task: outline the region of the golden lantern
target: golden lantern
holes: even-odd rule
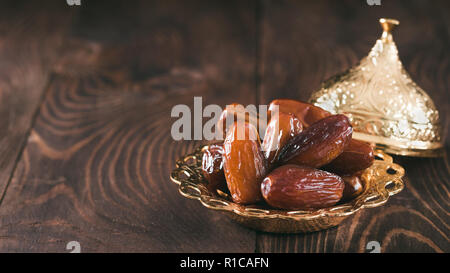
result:
[[[347,115],[350,119],[354,128],[354,138],[374,143],[380,148],[389,153],[412,156],[438,156],[442,153],[441,127],[439,119],[439,114],[433,102],[426,92],[416,84],[405,70],[399,58],[397,48],[391,33],[394,27],[399,25],[399,21],[392,19],[383,19],[379,20],[383,30],[382,34],[366,57],[362,59],[358,65],[341,74],[334,76],[323,83],[321,89],[312,94],[310,102],[335,114],[339,113]]]

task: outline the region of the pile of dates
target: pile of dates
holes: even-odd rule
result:
[[[369,144],[352,138],[353,130],[348,118],[343,115],[334,115],[314,105],[300,101],[285,99],[278,99],[271,102],[268,109],[268,122],[265,129],[264,140],[260,140],[257,129],[247,117],[244,122],[235,122],[224,131],[224,143],[212,144],[203,149],[202,172],[208,183],[207,188],[212,191],[220,190],[224,192],[229,192],[234,202],[241,204],[254,204],[264,201],[271,207],[290,210],[309,210],[330,207],[339,202],[345,202],[359,195],[363,190],[361,175],[362,171],[372,165],[374,158],[373,147]],[[219,122],[225,128],[227,119],[237,119],[237,113],[230,112],[227,108],[221,115]],[[245,137],[238,138],[238,128]],[[278,116],[272,113],[273,109],[278,109]]]

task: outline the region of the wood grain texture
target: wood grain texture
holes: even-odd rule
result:
[[[448,131],[450,101],[446,98],[449,85],[449,55],[448,10],[448,1],[382,1],[382,7],[370,7],[362,1],[316,1],[307,3],[303,1],[265,1],[263,7],[263,35],[260,39],[262,46],[262,57],[260,71],[260,103],[265,104],[276,98],[291,98],[307,100],[312,92],[318,89],[323,80],[354,65],[367,54],[381,33],[377,18],[390,17],[398,19],[401,23],[394,35],[402,61],[414,80],[430,94],[441,114],[444,132]],[[283,235],[257,234],[257,252],[368,252],[365,245],[370,241],[379,241],[383,252],[450,252],[449,205],[449,149],[447,145],[445,157],[437,159],[424,159],[396,157],[394,161],[405,167],[407,173],[405,179],[406,189],[394,197],[383,207],[363,210],[345,221],[338,227],[326,231],[300,235]],[[447,132],[444,137],[448,146],[448,137]]]
[[[81,8],[72,26],[72,33],[64,42],[64,51],[54,67],[54,73],[34,127],[28,139],[28,143],[0,208],[0,251],[16,252],[66,252],[66,244],[73,240],[81,242],[81,252],[254,252],[255,233],[231,222],[228,218],[181,196],[169,178],[176,159],[200,145],[199,141],[174,141],[170,134],[171,125],[176,119],[170,117],[173,105],[184,104],[192,106],[194,96],[202,96],[204,104],[215,103],[221,105],[235,101],[255,103],[254,63],[256,38],[255,30],[254,2],[229,1],[225,3],[213,3],[206,1],[175,2],[171,1],[128,1],[116,2],[90,2]]]
[[[0,10],[0,201],[10,180],[11,173],[17,162],[26,140],[26,136],[29,130],[45,89],[50,73],[50,65],[54,62],[59,50],[71,16],[71,12],[60,12],[59,7],[48,2],[42,4],[20,1],[3,1]],[[22,12],[26,12],[27,16],[22,16]]]

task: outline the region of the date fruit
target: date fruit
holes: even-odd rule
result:
[[[266,128],[264,139],[262,144],[262,148],[266,157],[268,161],[269,166],[273,166],[276,162],[281,149],[288,141],[301,132],[303,128],[302,124],[299,119],[292,114],[284,113],[279,111],[278,115],[274,115],[271,119]]]
[[[229,128],[236,122],[239,121],[243,123],[247,122],[259,128],[259,126],[265,126],[260,121],[258,117],[257,112],[250,111],[246,111],[247,109],[241,104],[235,103],[226,106],[225,110],[221,114],[218,121],[217,125],[217,129],[220,134],[225,138]]]
[[[226,190],[226,182],[223,167],[223,144],[212,144],[203,149],[202,164],[202,171],[203,175],[208,182],[207,188],[211,191],[215,192],[218,189],[223,191]]]
[[[346,175],[342,176],[343,181],[344,179],[344,185],[345,183],[343,194],[342,201],[348,201],[356,197],[363,192],[363,185],[359,173],[357,173],[353,175]]]
[[[331,115],[328,111],[316,106],[309,103],[299,101],[290,99],[276,99],[271,102],[268,109],[268,117],[270,118],[272,113],[277,105],[279,112],[288,113],[295,115],[302,123],[304,127],[308,127],[314,123],[322,119]]]
[[[268,168],[267,161],[261,149],[258,133],[253,125],[245,122],[243,127],[239,128],[238,123],[234,123],[227,133],[224,143],[224,169],[227,185],[234,202],[242,204],[250,204],[258,202],[262,199],[260,188],[261,181],[266,176]]]
[[[282,209],[295,210],[303,210],[324,208],[332,206],[338,202],[342,197],[344,186],[344,182],[342,178],[337,175],[324,171],[315,169],[310,167],[293,165],[284,165],[272,171],[262,182],[261,187],[262,195],[267,203],[271,206]]]
[[[339,156],[323,168],[325,169],[338,174],[342,175],[347,174],[351,174],[356,172],[367,168],[371,166],[374,160],[374,152],[372,146],[368,143],[358,140],[352,139],[348,146],[344,150]]]
[[[304,165],[316,168],[326,165],[340,155],[351,140],[353,131],[349,119],[344,115],[333,115],[320,120],[304,130],[304,131],[292,138],[281,150],[278,162],[300,165]]]

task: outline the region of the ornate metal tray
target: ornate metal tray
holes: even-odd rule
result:
[[[372,166],[363,171],[362,178],[364,185],[364,191],[356,198],[346,203],[342,203],[328,208],[309,211],[292,211],[273,209],[263,205],[241,205],[233,202],[229,195],[221,191],[211,192],[206,187],[207,182],[201,173],[202,147],[198,147],[194,152],[183,157],[176,162],[176,167],[171,173],[170,177],[173,182],[179,185],[179,192],[185,197],[198,200],[207,208],[223,212],[239,223],[247,227],[267,232],[282,233],[297,233],[318,231],[339,225],[344,219],[361,209],[380,206],[386,203],[389,197],[400,192],[404,186],[402,179],[405,172],[400,165],[393,163],[392,157],[379,150],[375,151],[376,159]]]

